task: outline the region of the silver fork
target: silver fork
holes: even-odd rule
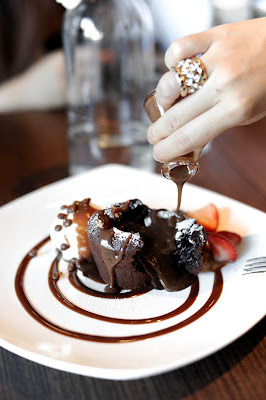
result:
[[[244,269],[242,275],[245,275],[257,273],[262,273],[266,272],[266,257],[258,257],[256,258],[248,259]]]

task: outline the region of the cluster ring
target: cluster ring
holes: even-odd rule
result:
[[[171,67],[170,70],[175,77],[178,83],[180,90],[181,97],[184,97],[195,92],[197,90],[201,89],[201,88],[208,78],[205,66],[202,62],[198,57],[194,56],[194,57],[179,61],[175,67]]]

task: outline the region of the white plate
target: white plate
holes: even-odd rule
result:
[[[14,353],[44,365],[66,371],[95,377],[111,379],[135,379],[168,371],[191,363],[213,353],[238,338],[258,322],[265,315],[265,274],[241,275],[247,259],[265,256],[266,227],[266,216],[262,212],[223,196],[189,184],[185,185],[182,203],[183,210],[194,209],[211,202],[215,203],[221,211],[220,229],[232,230],[244,236],[237,261],[222,268],[224,284],[220,299],[204,316],[184,328],[155,338],[129,343],[112,344],[89,342],[64,336],[48,329],[30,317],[19,302],[14,289],[14,281],[17,269],[24,255],[48,234],[51,222],[62,204],[91,197],[93,202],[102,206],[132,198],[139,198],[150,207],[175,209],[176,189],[173,183],[157,175],[116,165],[110,165],[95,169],[87,173],[58,182],[36,191],[10,203],[0,209],[1,260],[0,267],[0,345]],[[200,273],[200,292],[194,304],[181,315],[161,322],[142,325],[128,325],[114,324],[85,317],[66,308],[56,300],[49,291],[47,281],[48,269],[56,253],[49,242],[32,261],[25,278],[27,294],[34,307],[52,321],[66,328],[91,334],[113,336],[128,336],[156,331],[171,326],[196,312],[203,304],[211,293],[213,282],[213,273]],[[110,300],[96,298],[80,293],[70,286],[65,275],[59,282],[64,293],[79,305],[91,311],[112,317],[125,318],[144,318],[168,312],[184,302],[190,289],[179,292],[153,291],[135,298]]]

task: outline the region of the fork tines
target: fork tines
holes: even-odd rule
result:
[[[244,269],[243,271],[243,275],[266,272],[266,257],[255,257],[257,258],[248,259]]]

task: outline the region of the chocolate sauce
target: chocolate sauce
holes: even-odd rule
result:
[[[97,209],[90,205],[90,199],[86,199],[81,202],[74,202],[72,207],[68,208],[74,211],[68,211],[73,213],[73,223],[76,223],[77,241],[79,252],[80,257],[86,259],[91,258],[91,254],[88,241],[87,232],[87,224],[90,217]]]
[[[32,250],[28,253],[29,257],[33,258],[36,257],[37,253],[37,251],[38,250],[34,249]]]
[[[99,245],[101,250],[101,254],[107,268],[109,276],[109,285],[108,285],[111,290],[115,287],[114,271],[115,267],[121,260],[125,252],[126,247],[128,244],[132,236],[132,233],[128,233],[128,237],[127,238],[120,247],[118,252],[114,250],[112,242],[114,235],[113,229],[106,230],[102,230],[100,236],[99,241]]]
[[[182,191],[184,183],[188,181],[191,177],[191,174],[189,170],[189,167],[185,165],[181,165],[179,166],[174,168],[169,171],[169,173],[171,180],[175,183],[177,187],[178,197],[176,212],[178,213],[180,208],[181,202]]]
[[[63,224],[65,227],[69,227],[72,223],[72,220],[70,219],[65,219],[63,223]]]
[[[175,236],[178,232],[182,237],[182,243],[187,254],[193,254],[192,244],[196,254],[201,255],[200,246],[203,246],[202,251],[203,256],[205,244],[204,237],[201,244],[197,239],[200,235],[201,227],[195,224],[194,229],[194,235],[188,244],[185,235],[178,231],[178,223],[184,219],[183,215],[163,209],[159,210],[150,209],[139,200],[134,199],[97,212],[90,220],[88,226],[91,242],[91,249],[99,270],[104,281],[112,287],[118,281],[124,283],[123,279],[127,280],[127,286],[120,287],[134,287],[136,281],[130,275],[130,265],[143,273],[144,277],[141,282],[137,281],[139,287],[145,285],[144,279],[157,289],[165,289],[169,291],[178,291],[190,286],[193,282],[202,265],[198,259],[199,270],[191,272],[185,265],[187,260],[182,260],[177,248]],[[101,257],[97,257],[100,252]],[[123,274],[127,274],[125,279]],[[188,262],[194,261],[190,259]]]
[[[59,213],[57,216],[58,219],[63,219],[63,220],[67,218],[67,215],[63,213]]]
[[[104,316],[87,311],[77,306],[68,300],[61,292],[57,284],[60,277],[58,270],[58,264],[62,256],[59,254],[52,263],[49,273],[49,287],[56,298],[63,304],[72,310],[81,314],[92,318],[114,323],[129,324],[142,324],[146,323],[159,322],[180,314],[189,308],[193,304],[197,297],[199,289],[199,284],[198,280],[191,286],[191,290],[188,298],[182,305],[171,312],[157,317],[142,319],[123,319]],[[103,298],[116,299],[129,298],[138,296],[147,293],[153,289],[150,287],[122,293],[109,294],[91,289],[81,283],[76,274],[75,270],[69,275],[69,279],[73,286],[84,293],[94,296]]]
[[[146,293],[154,289],[150,286],[144,288],[132,290],[122,293],[116,288],[112,291],[106,290],[105,286],[104,292],[98,291],[97,291],[86,286],[80,281],[77,275],[77,271],[71,271],[69,275],[69,282],[78,290],[86,294],[96,297],[114,299],[121,299],[133,297],[141,295]]]
[[[69,268],[72,264],[73,263],[69,263],[69,267],[68,268],[70,272],[77,272],[77,270],[81,271],[84,276],[89,278],[98,283],[104,284],[104,282],[101,277],[98,270],[95,262],[93,258],[92,258],[85,260],[81,260],[73,259],[70,261],[74,261],[73,264],[73,268]]]
[[[172,162],[168,164],[164,164],[162,170],[162,175],[168,179],[170,179],[176,184],[177,188],[178,197],[177,206],[176,212],[179,213],[181,203],[182,191],[184,184],[193,176],[198,172],[199,167],[198,163],[193,160],[193,158],[188,158],[180,157],[178,162]]]
[[[202,271],[211,272],[213,272],[219,270],[227,264],[226,262],[218,262],[213,259],[213,256],[211,251],[210,250],[209,246],[207,246],[204,256],[204,262]]]
[[[202,149],[197,149],[193,151],[182,156],[177,158],[177,160],[169,163],[165,163],[162,168],[162,174],[167,178],[172,180],[177,186],[178,196],[176,212],[178,213],[180,208],[182,193],[182,189],[184,184],[194,175],[198,172],[198,165],[197,161],[201,153]],[[150,119],[153,123],[157,121],[166,111],[159,104],[156,99],[156,91],[154,90],[147,96],[144,102],[144,108]],[[176,100],[175,104],[183,99],[180,97]]]
[[[70,245],[65,243],[63,243],[62,245],[61,243],[60,250],[63,251],[64,251],[68,249],[69,247],[70,249]]]
[[[176,249],[175,236],[177,223],[183,219],[176,214],[167,212],[166,210],[152,210],[149,216],[150,220],[150,224],[139,230],[144,243],[142,251],[146,261],[153,269],[157,275],[163,288],[170,291],[176,291],[184,289],[193,283],[195,277],[189,273],[183,268],[179,268],[177,260],[174,256]]]
[[[49,241],[49,237],[47,237],[33,248],[24,258],[19,266],[15,280],[15,289],[19,300],[24,308],[29,314],[33,318],[44,326],[53,331],[66,336],[82,340],[104,343],[120,343],[133,342],[148,339],[173,332],[195,321],[209,311],[218,300],[222,292],[223,282],[221,271],[216,271],[214,277],[214,282],[212,291],[208,299],[202,307],[192,315],[184,320],[174,325],[167,328],[150,333],[139,335],[112,337],[86,334],[79,332],[63,328],[49,320],[38,312],[32,305],[25,292],[23,284],[25,272],[32,258],[31,254],[35,254],[41,247]],[[58,270],[58,263],[61,255],[58,255],[51,265],[49,273],[49,285],[52,292],[60,302],[72,310],[86,316],[103,320],[114,323],[127,324],[143,324],[154,322],[158,322],[162,320],[170,318],[183,312],[189,308],[194,302],[197,297],[198,291],[198,281],[193,284],[188,298],[182,306],[171,312],[158,317],[136,320],[132,320],[116,319],[88,312],[88,311],[81,309],[69,301],[58,289],[57,283],[60,278]]]
[[[75,201],[69,206],[65,205],[60,208],[66,212],[66,214],[60,212],[57,217],[63,221],[63,227],[67,228],[72,225],[72,223],[76,224],[77,242],[79,256],[83,259],[89,259],[91,256],[88,240],[87,233],[87,224],[90,216],[98,209],[90,205],[90,199],[88,198],[81,202]],[[70,243],[63,243],[60,248],[62,250],[66,250],[70,247]],[[55,225],[55,231],[59,231],[62,229],[62,225]],[[73,219],[69,219],[71,214],[73,214]],[[65,237],[67,242],[67,233]]]

